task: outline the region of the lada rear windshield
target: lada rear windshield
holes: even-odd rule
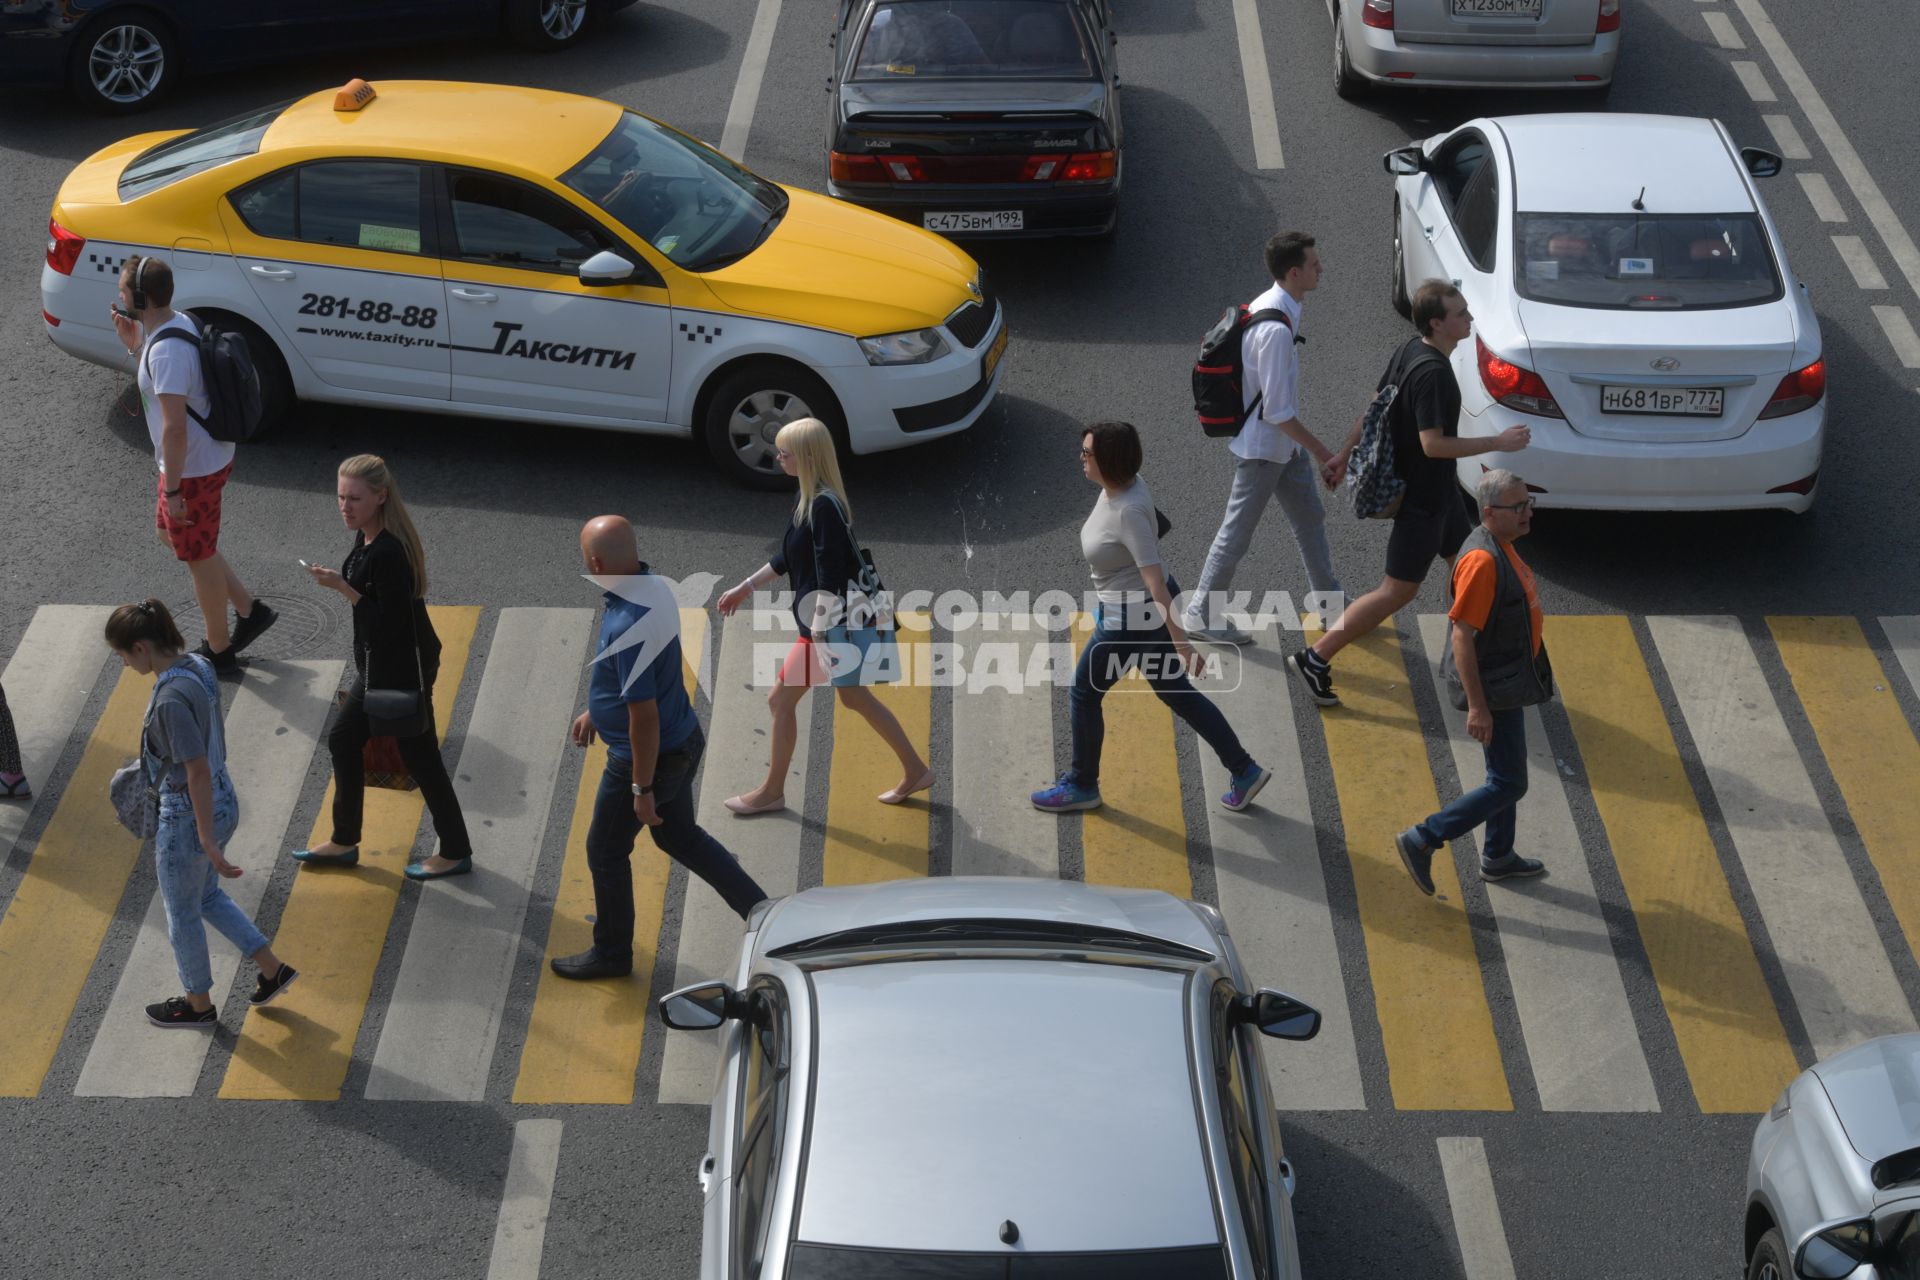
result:
[[[801,1242],[792,1246],[787,1280],[1059,1280],[1229,1280],[1225,1252],[1219,1245],[1162,1250],[1086,1253],[946,1253],[838,1247]]]
[[[1523,297],[1557,305],[1607,309],[1689,310],[1749,306],[1778,299],[1784,290],[1763,224],[1756,214],[1695,215],[1522,213],[1517,216],[1516,285]]]
[[[264,133],[293,100],[240,116],[164,141],[139,155],[123,170],[118,183],[118,196],[124,202],[159,189],[188,176],[257,153]]]
[[[995,78],[1030,79],[1089,79],[1095,75],[1087,34],[1073,14],[1072,6],[1057,0],[895,0],[877,5],[864,34],[851,79],[880,81]]]

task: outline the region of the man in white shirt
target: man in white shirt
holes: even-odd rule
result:
[[[271,607],[254,599],[218,551],[222,491],[232,469],[235,445],[213,439],[201,424],[212,408],[201,363],[197,323],[172,309],[174,282],[170,266],[160,258],[131,256],[123,266],[112,323],[129,356],[138,358],[136,377],[159,472],[155,525],[162,539],[188,568],[205,621],[206,639],[197,651],[223,673],[238,670],[238,652],[278,620]],[[227,611],[230,601],[237,614],[236,625],[229,629]],[[160,337],[171,329],[185,332],[186,338]]]
[[[1318,287],[1322,269],[1313,237],[1301,232],[1280,232],[1267,243],[1264,260],[1274,284],[1250,303],[1249,310],[1279,309],[1288,321],[1268,321],[1248,327],[1242,341],[1243,396],[1249,417],[1229,446],[1236,460],[1226,510],[1199,579],[1190,595],[1182,625],[1194,637],[1222,643],[1248,644],[1252,637],[1230,625],[1220,611],[1269,499],[1280,506],[1290,524],[1307,578],[1309,607],[1336,614],[1341,587],[1333,570],[1323,505],[1315,485],[1339,480],[1329,470],[1336,458],[1300,421],[1297,344],[1303,296]]]

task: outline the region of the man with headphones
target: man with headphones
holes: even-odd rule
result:
[[[198,649],[222,674],[238,670],[238,653],[276,621],[275,611],[252,596],[218,550],[222,490],[231,473],[235,445],[213,439],[195,418],[209,414],[210,402],[200,361],[197,324],[171,307],[175,283],[170,265],[158,257],[131,255],[121,268],[118,299],[111,312],[115,331],[137,365],[137,382],[159,473],[155,527],[179,560],[187,565],[205,621],[206,639]],[[177,328],[195,337],[195,341],[154,341],[160,331]],[[226,612],[230,601],[238,619],[230,629]]]

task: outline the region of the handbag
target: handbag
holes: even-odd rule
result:
[[[855,579],[849,584],[846,619],[827,628],[831,685],[845,687],[895,682],[902,676],[890,602],[871,553],[862,547],[852,530],[850,515],[836,493],[824,489],[841,513],[857,568]],[[821,578],[816,558],[816,582]]]
[[[419,685],[416,689],[377,688],[372,683],[371,644],[366,649],[367,686],[363,695],[365,710],[373,736],[414,737],[431,730],[432,721],[417,636],[414,601],[409,600],[407,604]]]
[[[158,778],[165,776],[174,763],[170,756],[162,757],[158,774],[149,767],[147,746],[153,714],[162,680],[157,680],[142,724],[139,757],[115,770],[108,785],[109,797],[121,825],[143,842],[154,837],[158,831],[160,792]]]
[[[414,791],[419,785],[400,753],[398,740],[391,736],[369,737],[363,748],[362,755],[364,785],[370,787],[400,791]]]

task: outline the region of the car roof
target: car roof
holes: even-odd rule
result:
[[[1632,213],[1632,202],[1643,190],[1646,213],[1727,213],[1752,211],[1755,205],[1743,173],[1711,119],[1645,114],[1542,114],[1489,120],[1508,141],[1515,175],[1515,209],[1522,212],[1575,213]]]
[[[304,150],[366,154],[384,153],[472,160],[556,176],[574,165],[611,132],[625,110],[617,104],[583,96],[513,85],[430,81],[374,81],[375,98],[357,111],[339,113],[332,108],[337,90],[332,88],[293,101],[263,135],[260,152]]]
[[[1920,1032],[1873,1039],[1841,1052],[1811,1068],[1827,1094],[1851,1145],[1865,1161],[1878,1161],[1896,1153],[1920,1147]]]
[[[1123,963],[1007,957],[894,961],[812,971],[816,1029],[811,1126],[796,1239],[815,1243],[917,1251],[997,1251],[1000,1223],[1015,1222],[1022,1250],[1036,1253],[1146,1249],[1215,1244],[1219,1238],[1191,1083],[1186,1040],[1186,972]]]
[[[1067,922],[1146,935],[1217,956],[1220,949],[1217,937],[1191,904],[1160,891],[1118,888],[1045,878],[956,876],[899,880],[867,885],[818,887],[777,902],[760,924],[759,948],[763,952],[843,930],[882,924],[964,918]]]

